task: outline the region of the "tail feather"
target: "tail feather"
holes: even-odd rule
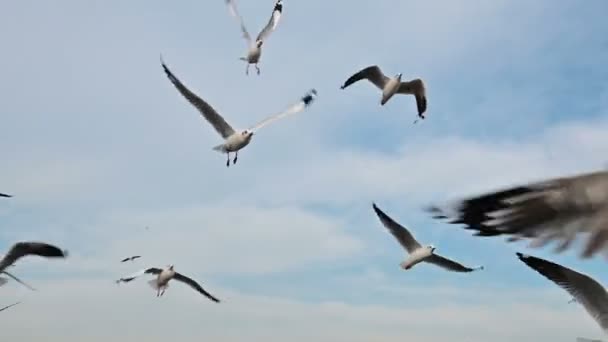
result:
[[[219,144],[221,145],[218,145],[212,148],[213,150],[224,153],[225,151],[226,153],[225,146],[224,144]]]
[[[159,285],[158,287],[157,279],[153,279],[146,282],[155,290],[159,290]]]

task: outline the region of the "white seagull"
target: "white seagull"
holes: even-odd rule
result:
[[[599,325],[604,332],[608,334],[608,293],[602,285],[587,275],[575,271],[558,264],[536,257],[523,254],[518,252],[517,257],[528,266],[566,291],[575,298],[577,302],[581,303],[585,309]]]
[[[275,4],[271,17],[267,24],[258,35],[255,41],[252,41],[251,37],[244,24],[244,22],[236,7],[235,0],[225,0],[226,3],[232,16],[236,17],[239,21],[240,26],[243,36],[247,40],[248,46],[248,51],[246,57],[240,57],[240,60],[247,62],[246,73],[248,75],[249,66],[253,63],[259,76],[260,70],[258,66],[262,51],[261,49],[264,42],[276,28],[282,15],[282,0],[278,0]]]
[[[10,305],[0,308],[0,311],[3,311],[7,309],[16,305],[20,304],[22,302],[18,302],[14,303]]]
[[[49,258],[64,258],[68,256],[68,252],[66,250],[62,250],[55,246],[46,243],[38,242],[18,242],[13,245],[9,251],[0,261],[0,273],[6,273],[5,269],[15,263],[19,259],[25,256],[34,255]]]
[[[145,274],[152,274],[158,276],[154,279],[148,281],[148,284],[157,291],[157,298],[163,295],[169,286],[169,281],[173,279],[183,282],[215,302],[220,302],[220,300],[216,298],[206,291],[195,281],[181,274],[174,271],[174,265],[169,265],[166,269],[154,268],[149,268],[138,272],[130,276],[122,278],[116,281],[116,283],[125,282],[129,282],[138,277]]]
[[[410,256],[399,265],[406,270],[410,269],[417,264],[424,261],[443,268],[450,271],[461,272],[470,272],[483,269],[483,265],[472,269],[461,264],[436,254],[434,254],[435,248],[433,245],[423,246],[417,241],[407,229],[395,221],[381,210],[373,202],[373,208],[382,223],[389,231],[407,251]]]
[[[349,77],[341,87],[343,89],[360,80],[366,79],[380,89],[382,93],[380,104],[382,106],[388,102],[395,94],[405,94],[414,95],[415,97],[419,118],[425,119],[424,114],[427,109],[427,102],[425,86],[423,81],[419,78],[405,82],[401,82],[402,73],[398,73],[393,79],[386,76],[377,65],[372,65],[361,70]]]
[[[232,164],[237,163],[238,151],[249,144],[253,135],[261,128],[274,121],[300,112],[307,108],[314,100],[317,95],[315,88],[311,90],[297,102],[281,113],[270,116],[259,122],[251,128],[243,130],[236,130],[231,126],[224,119],[214,108],[183,85],[179,79],[175,77],[162,60],[161,55],[161,64],[168,78],[181,94],[191,103],[225,140],[225,142],[212,148],[215,150],[227,154],[227,159],[226,166],[230,166],[230,152],[236,153]]]
[[[531,240],[530,247],[537,248],[554,241],[560,241],[554,252],[561,252],[571,247],[573,241],[585,232],[590,234],[581,254],[581,258],[590,258],[602,249],[608,255],[608,185],[608,171],[601,171],[522,184],[501,190],[491,192],[457,201],[456,205],[432,206],[425,209],[438,219],[449,219],[451,224],[464,224],[466,229],[475,230],[477,236],[488,236],[507,235],[510,242],[525,239]]]

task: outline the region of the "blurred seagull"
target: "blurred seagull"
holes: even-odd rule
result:
[[[276,2],[270,19],[266,25],[258,35],[255,41],[252,41],[251,37],[246,28],[243,19],[239,13],[236,6],[235,0],[225,0],[230,12],[230,14],[238,19],[242,33],[248,44],[248,51],[246,57],[240,57],[240,60],[247,62],[246,73],[248,75],[249,66],[253,63],[259,76],[260,70],[258,66],[262,51],[261,49],[264,42],[276,28],[282,15],[282,0]]]
[[[62,250],[55,246],[46,243],[36,242],[18,242],[13,245],[9,251],[0,261],[0,273],[5,273],[6,268],[12,265],[19,259],[26,256],[33,255],[49,258],[64,258],[68,256],[68,252],[66,250]]]
[[[0,308],[0,311],[3,311],[9,308],[21,303],[22,302],[16,302],[16,303]]]
[[[423,81],[419,78],[405,82],[401,82],[402,73],[398,73],[394,78],[390,78],[384,75],[380,68],[376,65],[372,65],[361,70],[349,77],[341,87],[341,89],[345,89],[352,84],[365,79],[372,83],[382,91],[382,95],[380,105],[384,105],[396,94],[405,94],[414,95],[415,97],[419,118],[425,119],[424,114],[427,108],[427,102],[425,86]]]
[[[243,130],[236,130],[226,122],[220,114],[205,101],[192,92],[182,84],[180,80],[173,75],[163,61],[161,55],[161,64],[167,76],[180,93],[191,103],[226,141],[212,149],[227,154],[227,159],[226,166],[230,166],[230,152],[236,153],[232,164],[237,163],[238,151],[249,144],[253,135],[261,128],[274,121],[300,112],[307,108],[314,100],[317,95],[316,89],[312,89],[297,102],[281,113],[268,117],[261,121],[251,128]]]
[[[558,264],[539,258],[519,253],[515,253],[521,261],[534,270],[553,282],[574,297],[578,303],[580,303],[599,325],[604,332],[608,334],[608,293],[602,285],[587,275],[575,271]]]
[[[410,256],[399,265],[406,271],[422,261],[427,262],[443,268],[450,271],[461,272],[470,272],[483,269],[483,265],[475,268],[470,268],[434,253],[436,248],[432,245],[422,247],[409,231],[391,218],[381,210],[373,202],[373,208],[382,223],[389,231],[407,251]]]
[[[122,278],[116,281],[117,284],[121,282],[129,282],[142,275],[147,274],[158,275],[155,279],[148,281],[148,284],[157,291],[157,298],[163,295],[169,286],[169,281],[173,279],[183,282],[215,302],[219,302],[219,300],[207,292],[195,281],[181,274],[174,271],[174,265],[169,265],[166,269],[153,268],[149,268],[138,272],[130,276]]]
[[[121,260],[121,263],[123,263],[127,261],[132,261],[136,259],[142,257],[138,255],[134,256],[133,256],[125,258]]]
[[[437,219],[450,219],[449,223],[466,225],[465,229],[476,231],[475,236],[487,236],[508,235],[508,242],[529,239],[531,248],[538,248],[556,240],[560,242],[554,252],[558,253],[570,248],[573,241],[584,232],[590,235],[580,256],[585,259],[593,256],[602,249],[608,257],[608,177],[608,170],[523,184],[457,201],[456,205],[432,206],[425,209]]]

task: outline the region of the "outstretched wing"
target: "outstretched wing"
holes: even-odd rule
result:
[[[282,0],[278,0],[275,4],[271,17],[267,24],[259,34],[256,40],[258,41],[262,41],[266,40],[271,33],[275,30],[279,22],[282,15],[282,8],[283,10]]]
[[[415,79],[410,81],[401,83],[397,92],[401,94],[410,94],[415,96],[417,106],[418,114],[422,114],[427,110],[427,105],[426,92],[424,82],[420,79]]]
[[[12,197],[12,195],[4,194],[5,193],[0,193],[0,197],[4,197],[8,198]]]
[[[147,269],[141,270],[129,276],[123,277],[117,280],[116,279],[116,283],[125,282],[129,282],[145,274],[152,274],[157,275],[161,273],[163,269],[155,268],[149,268]]]
[[[225,0],[226,3],[229,9],[230,14],[234,17],[238,19],[243,36],[248,42],[249,43],[251,43],[251,38],[244,24],[244,21],[241,15],[240,15],[236,6],[235,0]]]
[[[9,308],[21,303],[22,302],[16,302],[16,303],[0,308],[0,311],[3,311]]]
[[[410,253],[422,246],[420,244],[407,229],[395,221],[385,213],[373,203],[373,208],[383,225],[398,241],[406,250]]]
[[[361,70],[349,77],[341,87],[343,89],[358,81],[363,79],[367,79],[377,87],[382,90],[387,82],[389,81],[389,78],[384,75],[381,70],[377,65],[373,65],[365,68]]]
[[[36,289],[29,285],[10,273],[5,271],[2,272],[2,273],[10,277],[14,280],[21,284],[22,285],[33,291],[36,291]]]
[[[556,240],[560,242],[555,252],[560,252],[569,248],[577,236],[587,232],[591,232],[582,254],[584,258],[591,257],[601,249],[608,250],[608,176],[608,172],[603,171],[558,178],[516,186],[503,190],[488,193],[459,201],[455,206],[432,206],[426,209],[437,219],[450,219],[449,223],[466,224],[466,229],[477,230],[476,235],[483,236],[509,235],[512,241],[520,239],[530,239],[533,247],[539,247]]]
[[[169,69],[165,64],[161,55],[161,64],[167,76],[183,97],[185,97],[202,115],[214,128],[221,136],[225,139],[234,133],[234,129],[230,126],[216,110],[205,101],[185,87],[182,83]]]
[[[195,281],[181,274],[176,272],[173,279],[184,283],[196,290],[210,299],[215,302],[220,302],[220,300],[216,298],[206,291]]]
[[[463,265],[459,263],[444,257],[436,254],[432,254],[432,255],[424,260],[424,261],[435,265],[443,268],[450,271],[459,272],[470,272],[483,269],[483,266],[472,268]]]
[[[250,128],[250,131],[255,132],[272,122],[285,117],[301,112],[314,102],[317,95],[316,89],[312,89],[296,103],[291,106],[286,110],[278,114],[273,115],[266,118],[258,123],[254,126]]]
[[[60,249],[57,247],[46,243],[36,242],[19,242],[14,244],[9,251],[0,262],[0,272],[4,271],[8,267],[20,258],[29,255],[35,255],[48,258],[57,258],[59,257],[64,258],[68,256],[68,252]]]

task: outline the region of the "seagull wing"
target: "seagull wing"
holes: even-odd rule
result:
[[[377,87],[382,90],[387,82],[389,81],[389,78],[385,76],[381,70],[377,65],[373,65],[365,68],[361,70],[349,77],[341,87],[343,89],[358,81],[363,79],[367,79]]]
[[[152,274],[157,275],[161,273],[163,269],[155,268],[147,268],[149,269],[144,269],[137,272],[129,276],[123,277],[117,280],[116,283],[125,282],[129,282],[145,274]]]
[[[67,251],[62,250],[55,246],[46,243],[36,242],[19,242],[14,244],[9,251],[0,262],[0,272],[4,271],[8,267],[20,258],[29,255],[35,255],[43,257],[52,258],[59,257],[64,258],[68,255]]]
[[[575,298],[596,321],[605,332],[608,332],[608,294],[602,285],[590,277],[586,275],[552,262],[539,258],[527,255],[521,253],[517,253],[518,258],[528,266],[548,279],[552,281]]]
[[[14,280],[21,284],[22,285],[33,291],[36,291],[36,289],[24,282],[15,276],[8,272],[4,271],[2,273],[10,277]]]
[[[524,238],[532,240],[532,247],[540,247],[552,241],[561,241],[555,252],[567,250],[580,233],[591,232],[581,256],[587,259],[602,249],[608,250],[608,177],[608,171],[602,171],[568,177],[558,178],[516,186],[503,190],[488,193],[459,201],[455,206],[432,206],[426,209],[437,219],[451,219],[449,223],[466,225],[466,229],[475,230],[477,236],[487,236],[506,235],[511,236],[510,242]]]
[[[12,195],[4,194],[5,193],[0,193],[0,197],[4,197],[8,198],[12,197]]]
[[[420,79],[415,79],[408,82],[403,82],[401,83],[397,92],[401,94],[409,94],[415,96],[418,112],[420,114],[424,113],[427,109],[427,105],[426,92],[424,82]]]
[[[122,263],[123,261],[123,263],[129,260],[131,258],[128,257],[121,260]]]
[[[382,223],[406,250],[410,253],[417,249],[421,247],[420,243],[415,239],[409,231],[386,214],[373,203],[373,208]]]
[[[281,113],[270,116],[261,121],[254,126],[250,128],[250,131],[255,132],[270,123],[279,119],[301,112],[314,102],[317,95],[316,89],[312,89],[296,103],[291,106],[287,109]]]
[[[477,270],[483,269],[483,266],[472,268],[463,265],[459,263],[444,257],[436,254],[432,254],[432,255],[424,260],[424,261],[435,265],[450,271],[459,272],[471,272]]]
[[[215,302],[220,302],[220,300],[216,298],[206,291],[195,281],[181,274],[176,272],[173,279],[184,283],[196,290],[210,299]]]
[[[193,105],[224,139],[227,138],[235,132],[233,128],[229,125],[217,111],[205,101],[192,92],[186,87],[182,83],[177,77],[176,78],[163,61],[161,55],[161,64],[168,78],[181,94],[183,96]]]
[[[16,302],[16,303],[0,308],[0,311],[3,311],[9,308],[21,303],[22,302]]]
[[[240,15],[236,6],[235,0],[225,0],[226,4],[229,8],[230,14],[238,19],[243,36],[247,41],[247,42],[251,44],[251,38],[244,24],[244,21],[241,15]]]
[[[282,0],[280,0],[275,3],[271,17],[267,24],[259,34],[256,40],[258,41],[262,41],[266,40],[271,33],[275,30],[279,22],[282,15],[282,10],[283,6],[282,4]]]

